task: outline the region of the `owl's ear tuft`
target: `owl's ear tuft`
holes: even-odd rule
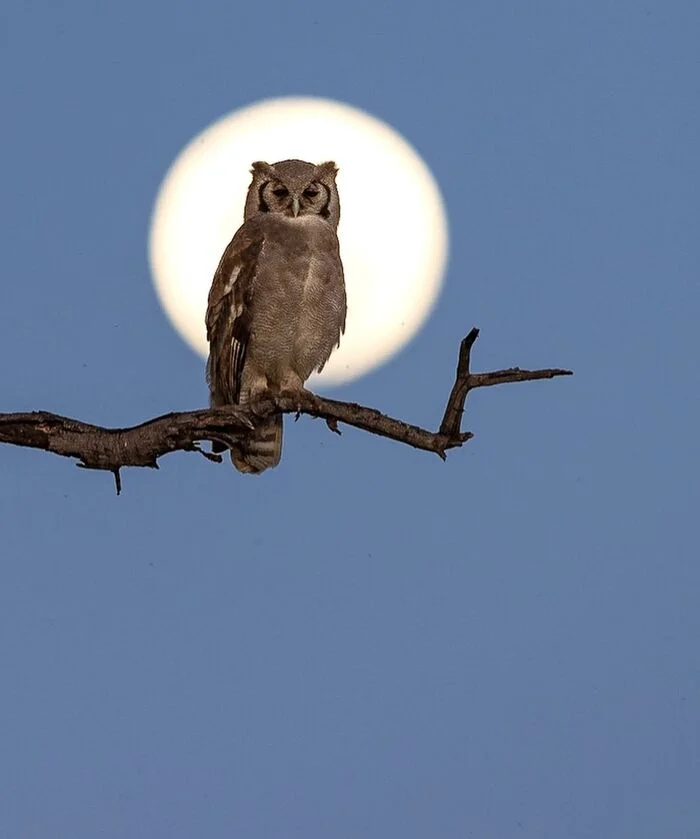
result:
[[[255,175],[258,174],[262,174],[266,176],[271,176],[273,173],[273,167],[268,163],[264,161],[256,161],[252,163],[251,173]]]
[[[327,177],[331,179],[334,179],[338,171],[338,167],[334,161],[327,161],[320,164],[316,167],[317,171],[321,177]]]

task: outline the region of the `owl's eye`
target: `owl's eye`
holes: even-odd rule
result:
[[[286,197],[289,193],[287,188],[283,187],[278,187],[272,190],[273,194],[277,197],[280,198]]]
[[[303,191],[304,197],[311,199],[316,197],[319,193],[318,189],[313,187],[309,187]]]

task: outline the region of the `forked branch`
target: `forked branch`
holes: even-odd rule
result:
[[[514,368],[484,373],[471,373],[470,368],[471,351],[479,333],[473,328],[461,343],[456,378],[438,431],[433,432],[388,416],[373,408],[324,398],[308,392],[267,397],[243,408],[236,406],[166,414],[130,428],[112,429],[97,426],[44,411],[0,414],[0,442],[46,450],[62,456],[77,458],[81,467],[109,471],[114,473],[118,494],[121,490],[120,469],[127,466],[158,468],[158,458],[173,451],[197,451],[210,460],[220,462],[222,458],[201,448],[200,443],[218,441],[230,446],[267,417],[276,412],[304,414],[325,419],[331,429],[339,434],[338,423],[344,423],[422,450],[433,452],[446,459],[446,450],[460,446],[474,435],[461,429],[466,397],[471,390],[492,385],[551,378],[572,374],[568,369],[525,370]]]

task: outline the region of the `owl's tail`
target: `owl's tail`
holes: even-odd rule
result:
[[[281,457],[283,433],[283,414],[277,414],[247,433],[245,437],[230,447],[231,460],[235,468],[243,473],[252,474],[258,474],[270,468],[277,466]],[[213,390],[210,394],[210,405],[215,408],[229,404],[228,400]],[[212,452],[217,453],[225,452],[228,447],[223,443],[214,441],[212,445]],[[244,396],[238,404],[245,404],[246,400]]]
[[[241,441],[231,447],[231,460],[236,469],[243,473],[258,474],[270,468],[277,466],[281,458],[283,434],[283,416],[279,414],[269,419],[252,431]]]

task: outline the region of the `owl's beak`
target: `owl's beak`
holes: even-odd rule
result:
[[[298,216],[300,207],[300,202],[298,197],[294,197],[292,200],[292,213],[295,218]]]

